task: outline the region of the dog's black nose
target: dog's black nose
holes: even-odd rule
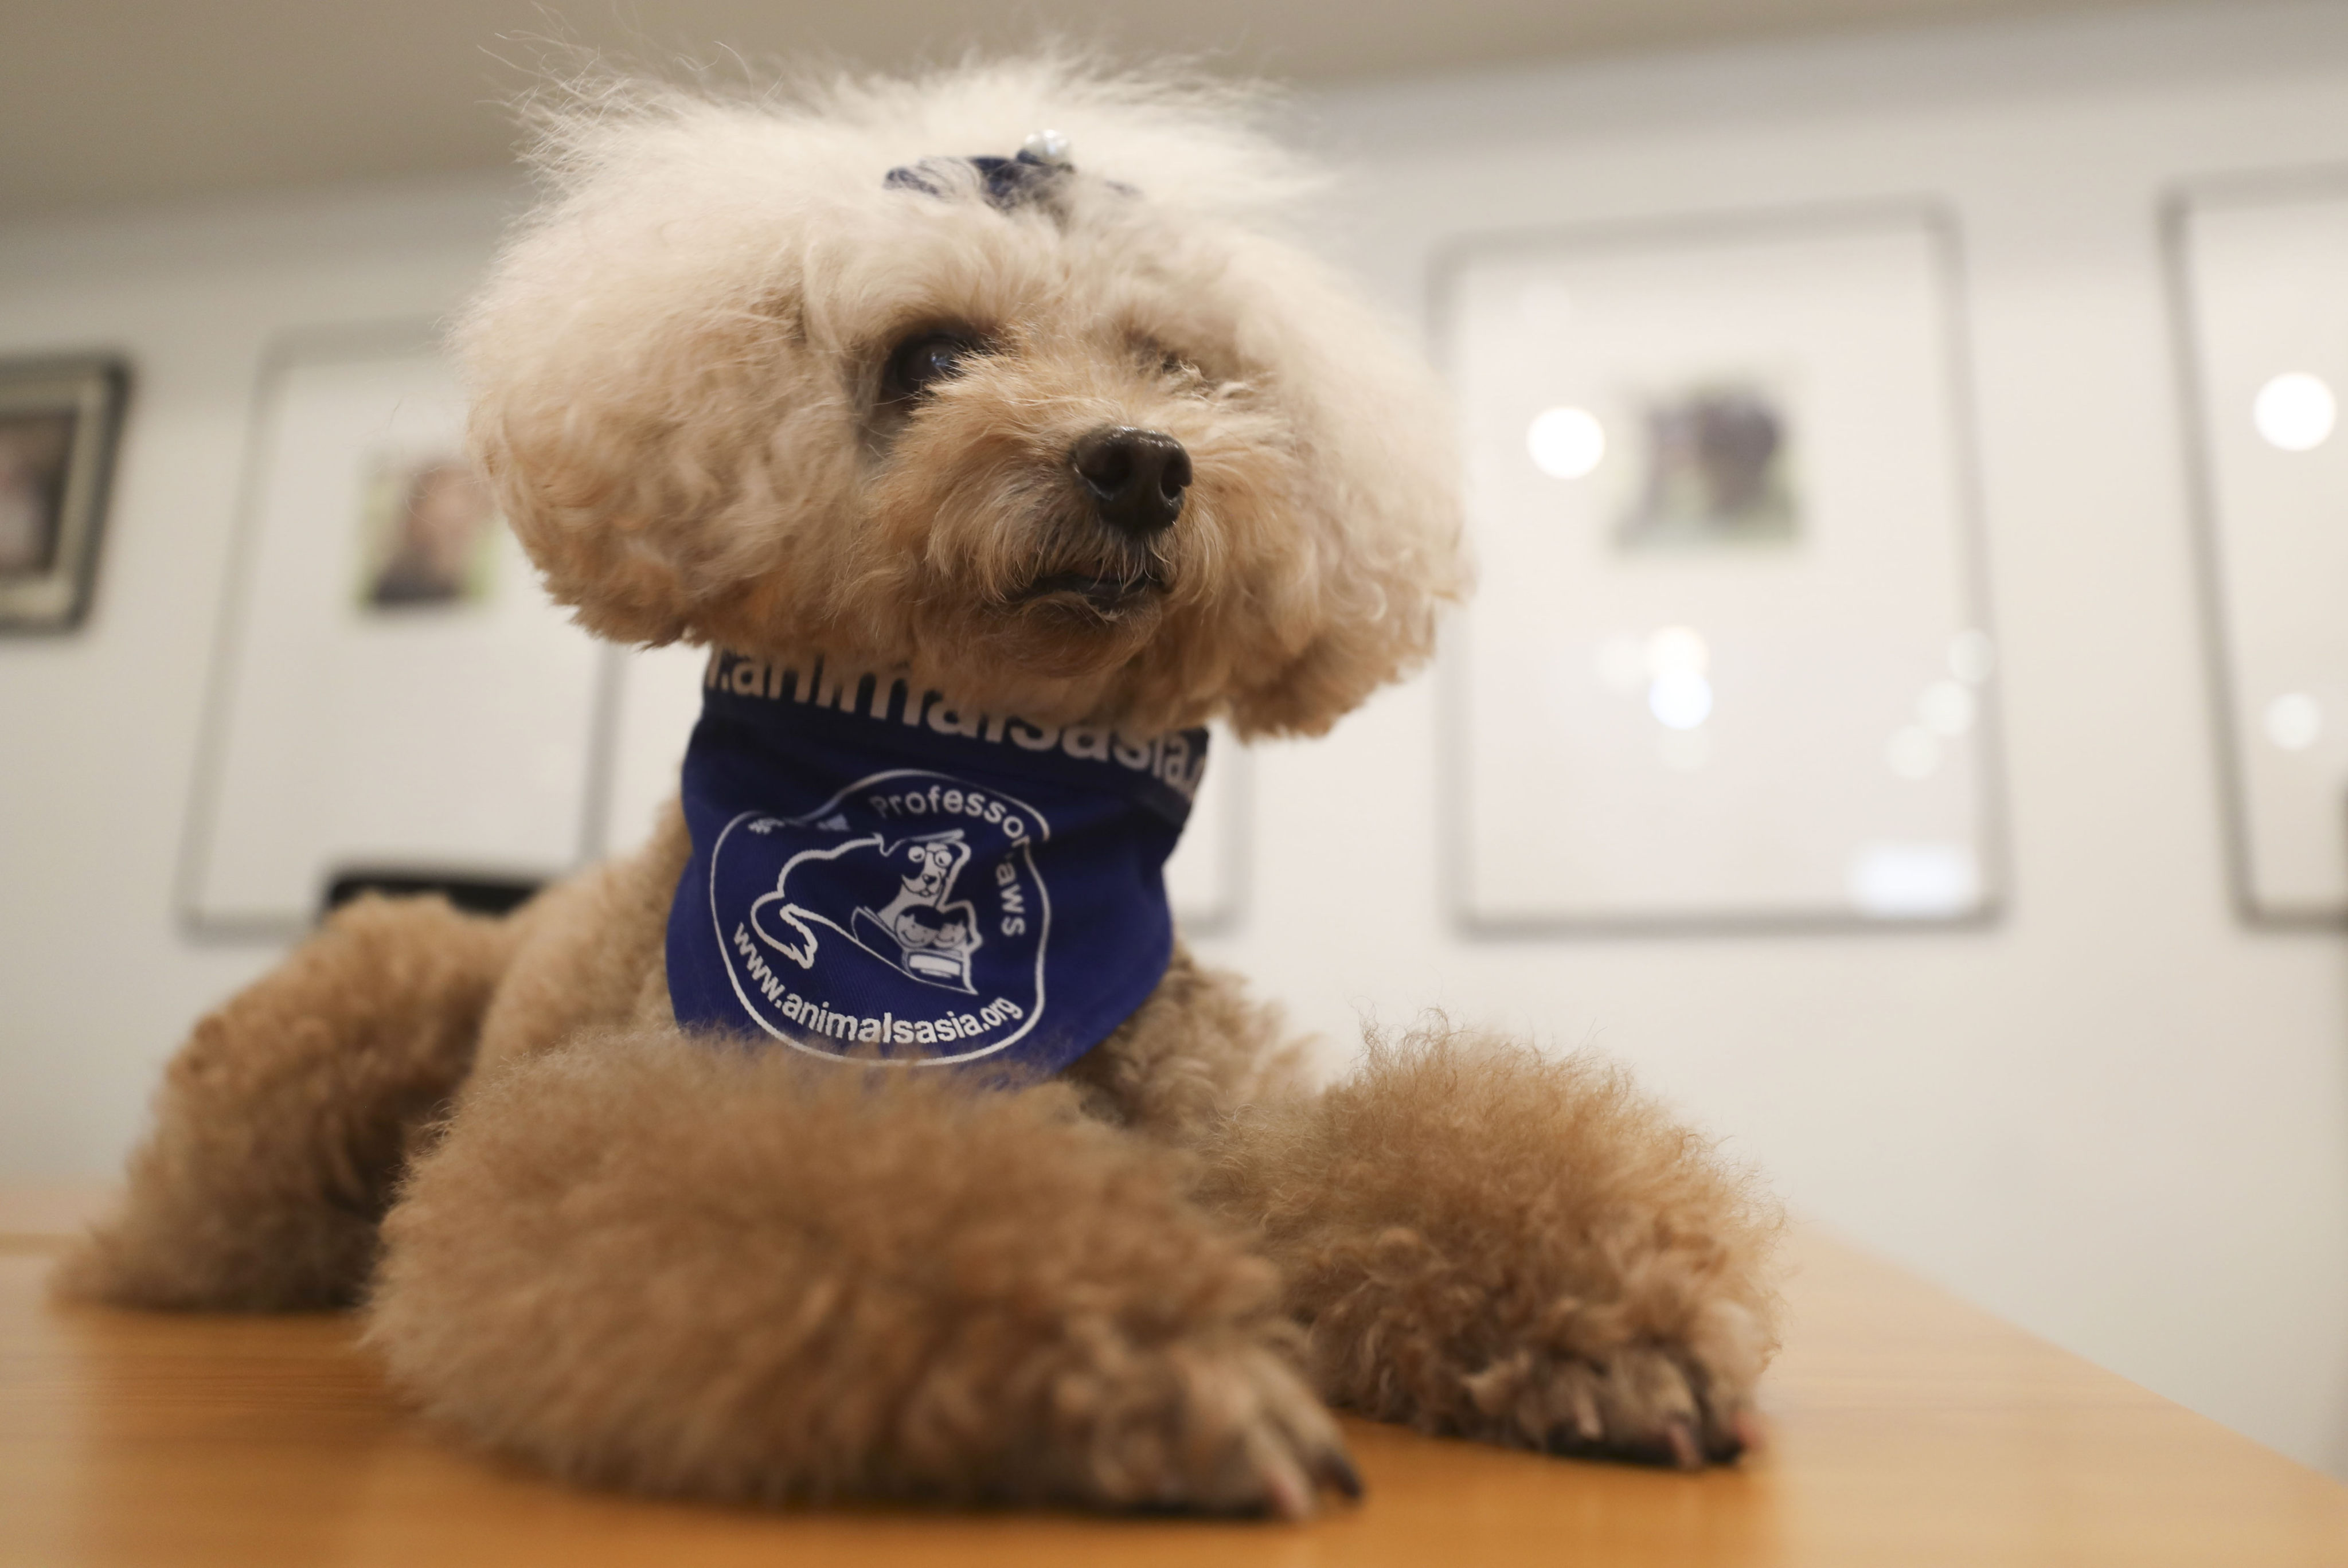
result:
[[[1188,453],[1177,439],[1161,431],[1127,427],[1103,427],[1080,437],[1070,451],[1072,466],[1094,498],[1102,521],[1120,531],[1144,539],[1168,529],[1179,517],[1193,473]]]

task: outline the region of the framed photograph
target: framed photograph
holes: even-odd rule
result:
[[[92,356],[0,361],[0,632],[53,632],[72,628],[84,618],[90,600],[111,468],[129,387],[128,366],[117,357]]]
[[[426,325],[304,334],[278,344],[262,375],[231,600],[224,619],[183,874],[183,916],[198,933],[274,938],[305,930],[324,905],[359,887],[441,887],[486,900],[509,897],[572,869],[595,848],[599,764],[615,669],[610,656],[549,600],[463,450],[461,391]]]
[[[2342,399],[2348,398],[2348,301],[2337,281],[2348,261],[2348,170],[2331,173],[2213,182],[2181,192],[2168,203],[2165,228],[2197,488],[2199,535],[2234,903],[2249,923],[2285,926],[2348,926],[2348,624],[2341,592],[2348,581],[2348,433],[2339,428]]]
[[[1446,650],[1447,873],[1458,919],[1475,934],[1950,924],[1991,919],[2002,890],[1993,668],[1966,419],[1954,229],[1936,210],[1893,207],[1674,222],[1479,240],[1458,246],[1437,273],[1434,313],[1463,418],[1470,524],[1483,583]]]
[[[364,567],[356,586],[358,605],[370,614],[481,603],[489,600],[495,583],[499,521],[487,480],[468,463],[448,452],[383,454],[367,480],[361,510]]]

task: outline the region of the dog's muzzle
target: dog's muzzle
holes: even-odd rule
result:
[[[1078,438],[1070,450],[1071,466],[1094,500],[1098,517],[1105,525],[1138,542],[1151,539],[1174,524],[1182,509],[1186,490],[1193,480],[1189,455],[1177,439],[1162,431],[1116,426],[1097,428]]]

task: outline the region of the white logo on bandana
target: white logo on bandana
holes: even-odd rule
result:
[[[1033,851],[1051,832],[1044,816],[1024,801],[951,775],[916,769],[871,774],[798,819],[745,811],[729,821],[713,847],[708,872],[711,915],[734,992],[749,1018],[770,1035],[810,1054],[922,1057],[940,1064],[989,1057],[1026,1035],[1043,1019],[1050,902]]]

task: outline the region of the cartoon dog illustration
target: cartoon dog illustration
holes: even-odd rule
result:
[[[902,875],[898,894],[879,912],[859,906],[852,920],[852,938],[879,956],[888,956],[880,944],[893,943],[898,950],[897,965],[915,978],[971,991],[971,955],[981,944],[974,907],[969,902],[949,903],[958,873],[971,858],[971,851],[959,830],[907,840],[883,853],[909,861],[913,869]]]
[[[950,903],[957,877],[973,854],[961,830],[956,830],[889,841],[880,834],[860,837],[828,849],[801,851],[784,864],[774,890],[751,905],[749,924],[766,944],[804,969],[813,968],[819,944],[813,925],[829,926],[875,957],[916,980],[974,995],[970,956],[983,944],[974,906],[967,901]],[[878,910],[859,903],[845,924],[821,911],[819,904],[845,903],[839,882],[824,883],[822,872],[810,871],[795,888],[793,875],[806,866],[841,863],[869,867],[868,853],[900,872],[897,894]],[[850,872],[850,883],[870,880],[875,868]],[[770,917],[790,934],[768,927]]]

